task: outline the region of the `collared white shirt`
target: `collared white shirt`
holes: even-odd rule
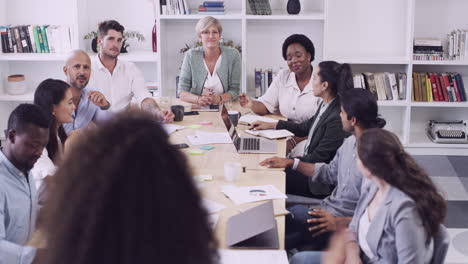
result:
[[[112,75],[109,71],[102,63],[98,56],[92,60],[92,71],[90,80],[87,86],[103,93],[107,100],[110,102],[111,106],[109,110],[116,112],[127,109],[130,105],[133,97],[135,99],[140,107],[142,101],[147,98],[151,98],[151,95],[145,86],[145,81],[142,73],[134,64],[134,63],[118,59]]]
[[[45,177],[49,176],[54,175],[57,169],[57,168],[53,161],[49,158],[47,149],[45,148],[44,148],[40,158],[37,161],[34,165],[30,172],[35,182],[36,188],[39,191]],[[63,145],[61,142],[60,138],[57,136],[58,147],[58,151],[57,155],[59,155],[59,159],[61,159],[63,155]]]
[[[204,61],[204,65],[208,73],[204,84],[203,93],[208,92],[212,92],[214,96],[215,95],[221,95],[224,93],[224,89],[221,81],[218,74],[217,75],[217,71],[221,64],[222,56],[221,54],[218,58],[216,63],[212,74],[210,74],[210,72],[205,60]]]
[[[311,118],[317,111],[321,99],[313,95],[312,78],[302,91],[298,87],[294,73],[286,69],[280,71],[271,84],[264,95],[257,100],[264,104],[270,113],[279,114],[295,122],[302,122]]]

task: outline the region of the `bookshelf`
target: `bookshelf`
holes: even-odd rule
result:
[[[270,0],[272,16],[253,15],[248,0],[225,0],[226,15],[213,16],[220,20],[224,28],[223,37],[242,47],[242,90],[254,96],[254,68],[271,68],[275,71],[288,67],[281,54],[281,46],[286,37],[294,33],[306,34],[313,42],[317,51],[314,66],[324,59],[350,63],[354,72],[404,72],[407,76],[407,100],[378,102],[381,114],[388,121],[386,128],[396,133],[410,152],[415,154],[468,155],[468,144],[434,144],[425,135],[425,126],[430,119],[468,119],[468,103],[424,102],[411,101],[412,71],[441,72],[457,72],[462,75],[464,83],[468,85],[468,61],[413,61],[412,41],[416,37],[429,37],[444,38],[451,30],[468,27],[468,19],[464,13],[468,6],[468,2],[461,0],[388,0],[384,1],[362,0],[301,0],[301,11],[299,15],[287,15],[286,10],[287,0]],[[81,48],[95,56],[90,49],[90,41],[82,39],[84,35],[97,27],[97,23],[106,19],[116,19],[129,30],[136,30],[144,34],[146,41],[142,43],[132,43],[130,53],[121,55],[121,59],[132,61],[142,70],[147,81],[159,84],[164,96],[174,96],[176,92],[176,77],[179,73],[184,54],[178,52],[187,44],[192,46],[197,37],[193,27],[202,16],[197,11],[203,0],[189,0],[191,15],[160,15],[159,0],[104,0],[100,1],[82,0],[46,0],[38,2],[33,0],[0,0],[0,25],[14,24],[49,24],[70,25],[73,30],[73,48]],[[63,78],[62,67],[65,56],[61,54],[0,54],[0,112],[0,130],[6,126],[6,118],[13,107],[19,103],[32,100],[33,90],[39,82],[47,77]],[[28,94],[20,96],[11,96],[2,94],[6,76],[14,73],[24,73],[30,90]],[[158,53],[151,52],[151,31],[156,21]]]

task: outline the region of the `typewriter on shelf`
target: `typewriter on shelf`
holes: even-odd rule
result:
[[[466,127],[467,127],[466,123],[462,120],[450,121],[442,121],[430,120],[427,129],[427,134],[430,139],[436,143],[451,144],[468,144],[467,132]]]

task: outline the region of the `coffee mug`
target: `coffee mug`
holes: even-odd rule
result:
[[[235,127],[237,126],[239,119],[241,115],[239,111],[235,111],[231,110],[233,111],[228,111],[228,115],[231,121]]]
[[[174,116],[174,121],[182,121],[184,116],[184,106],[182,105],[173,105],[172,107],[171,105],[171,110],[173,113],[175,117]]]

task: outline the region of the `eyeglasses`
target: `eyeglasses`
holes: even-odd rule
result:
[[[208,31],[202,31],[201,34],[204,35],[208,35],[212,34],[215,35],[219,35],[219,31],[210,31],[212,32]]]

